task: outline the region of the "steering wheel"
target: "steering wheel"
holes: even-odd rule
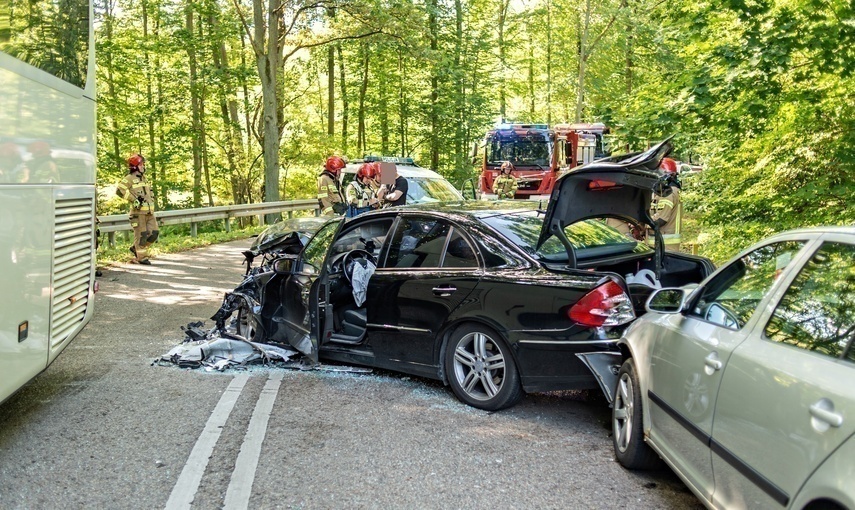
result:
[[[352,277],[354,266],[355,264],[359,263],[358,260],[362,260],[369,261],[376,266],[377,263],[375,257],[368,251],[360,249],[354,249],[345,255],[342,261],[343,272],[349,283],[352,283]]]

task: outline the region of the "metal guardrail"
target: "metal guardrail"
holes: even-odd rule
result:
[[[231,228],[231,219],[241,217],[258,216],[260,224],[264,224],[264,215],[272,213],[278,213],[298,211],[313,211],[315,216],[319,216],[318,199],[301,200],[208,207],[195,209],[156,211],[155,215],[159,223],[166,225],[191,223],[191,236],[196,237],[197,233],[197,224],[202,221],[225,220],[225,229],[228,233]],[[115,233],[122,231],[133,231],[128,219],[128,214],[98,216],[100,232],[108,234],[109,245],[113,246],[115,242]]]

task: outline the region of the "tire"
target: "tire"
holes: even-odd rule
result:
[[[489,411],[495,411],[515,405],[524,395],[515,363],[510,350],[498,334],[486,328],[476,325],[464,325],[453,333],[445,353],[445,369],[449,384],[458,399],[470,406]]]
[[[258,342],[263,340],[260,337],[255,318],[251,312],[247,303],[241,299],[241,303],[237,311],[236,317],[234,321],[234,333],[248,340]]]
[[[623,364],[618,374],[618,382],[616,387],[612,414],[613,434],[613,442],[616,459],[626,468],[639,470],[654,469],[660,467],[662,462],[656,453],[644,440],[642,398],[634,360],[630,357]]]

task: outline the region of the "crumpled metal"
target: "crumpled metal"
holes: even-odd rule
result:
[[[361,307],[366,298],[368,285],[369,280],[375,271],[376,267],[372,262],[366,260],[363,265],[360,261],[354,262],[351,278],[352,291],[355,303],[357,307]]]
[[[256,363],[268,364],[272,362],[290,362],[292,358],[301,356],[297,351],[267,344],[252,342],[242,337],[225,333],[221,337],[219,331],[214,330],[209,333],[205,339],[187,341],[177,346],[159,358],[154,362],[169,362],[184,368],[195,368],[204,367],[208,370],[214,370],[223,371],[231,367],[240,366]]]

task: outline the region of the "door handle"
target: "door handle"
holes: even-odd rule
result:
[[[448,297],[458,289],[454,286],[450,285],[445,287],[434,287],[432,290],[435,295],[439,297]]]
[[[716,353],[711,353],[705,358],[704,362],[706,366],[714,370],[719,370],[723,367],[723,363],[718,359]]]
[[[843,422],[843,416],[840,414],[824,408],[822,400],[813,404],[809,407],[809,411],[812,416],[817,419],[827,423],[834,427],[840,427]]]

